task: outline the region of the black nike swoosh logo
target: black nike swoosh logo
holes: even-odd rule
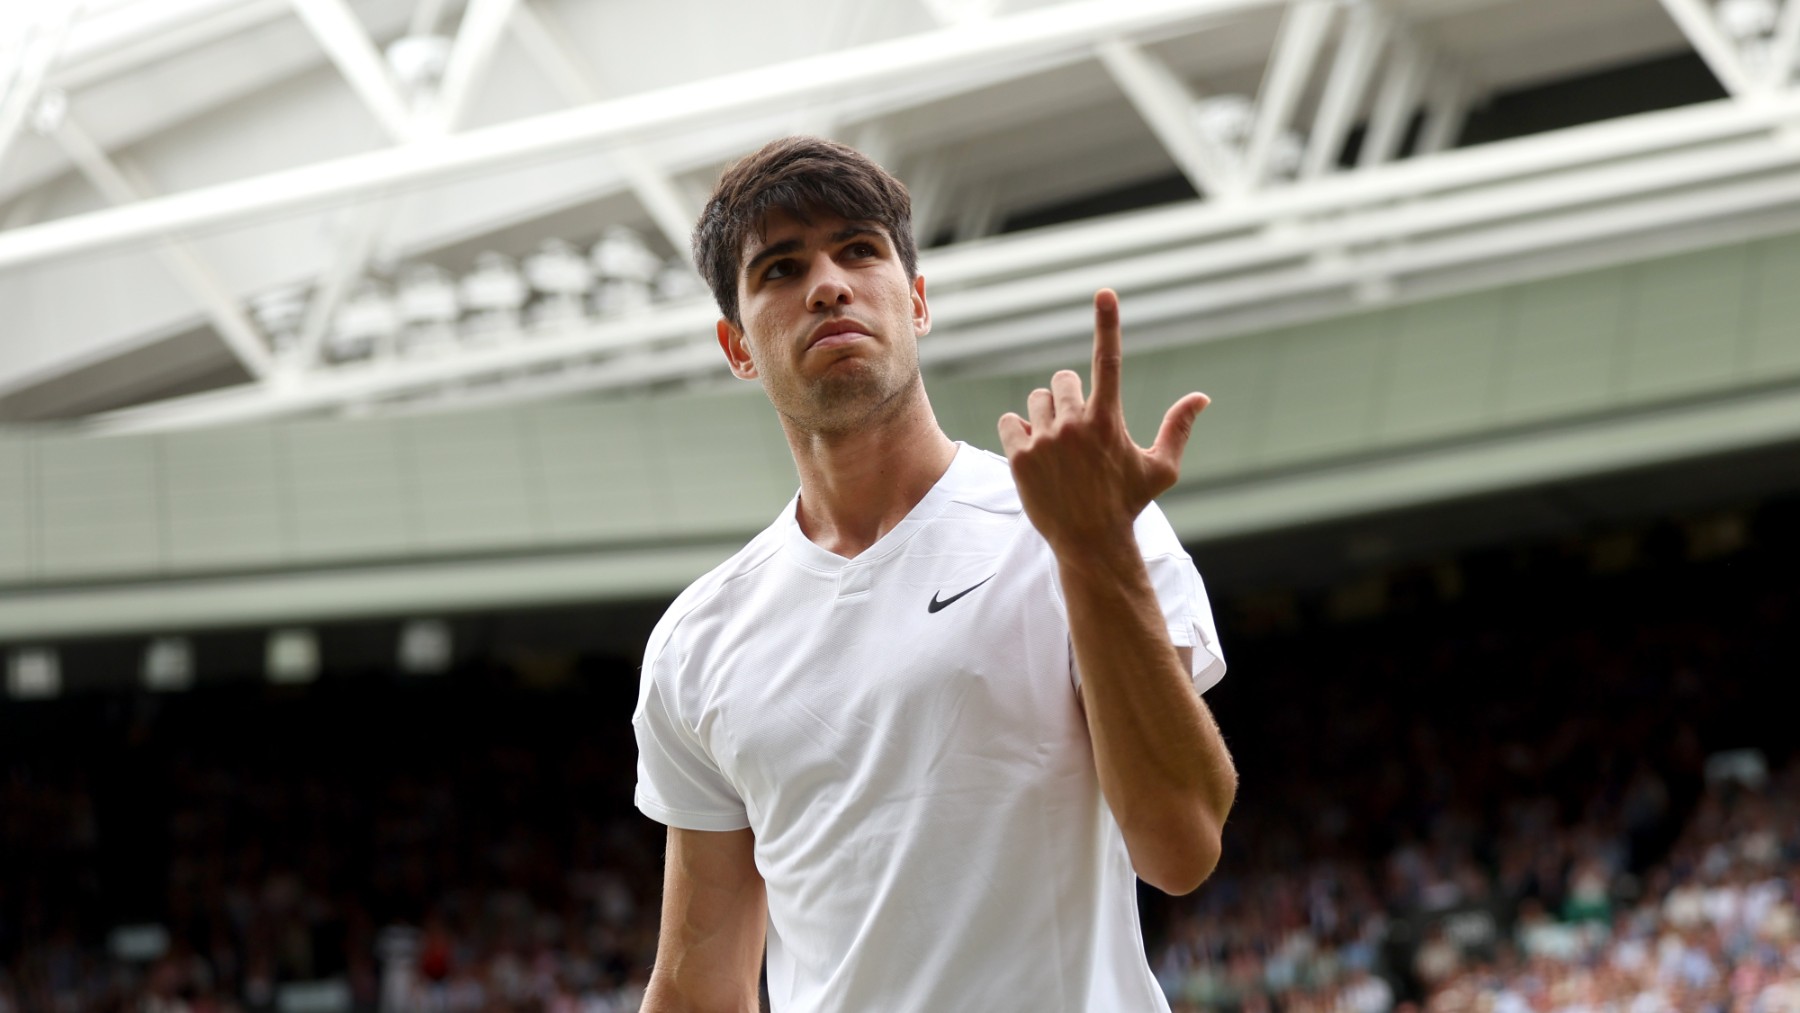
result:
[[[928,607],[928,613],[935,613],[959,600],[992,579],[995,574],[972,586],[946,599],[939,600],[935,591],[933,597]]]

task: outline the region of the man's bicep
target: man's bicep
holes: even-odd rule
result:
[[[701,831],[670,827],[668,837],[661,930],[655,969],[644,1010],[704,1013],[750,1013],[758,1009],[757,986],[762,962],[767,913],[765,887],[754,861],[754,838],[751,830]]]

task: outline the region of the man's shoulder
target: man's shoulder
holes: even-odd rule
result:
[[[691,583],[679,594],[655,626],[647,643],[646,658],[653,659],[675,637],[685,619],[716,604],[724,591],[738,580],[751,579],[779,554],[788,514],[784,514],[731,556]]]

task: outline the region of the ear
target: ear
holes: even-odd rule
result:
[[[749,352],[748,342],[742,329],[722,317],[716,324],[717,338],[733,374],[739,378],[749,380],[756,379],[758,375],[755,365]]]
[[[915,337],[923,337],[931,332],[931,317],[927,299],[925,278],[921,275],[914,278],[911,292]]]

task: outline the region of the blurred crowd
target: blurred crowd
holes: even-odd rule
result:
[[[1398,1008],[1450,1013],[1789,1013],[1800,1008],[1800,765],[1792,762],[1778,777],[1725,778],[1710,786],[1672,854],[1640,881],[1629,869],[1628,857],[1589,829],[1542,838],[1541,864],[1560,873],[1549,885],[1467,865],[1447,875],[1439,856],[1424,859],[1428,888],[1410,904],[1379,903],[1369,876],[1328,862],[1253,881],[1245,896],[1179,916],[1156,969],[1178,1013],[1222,1009],[1295,1013],[1387,1013]],[[1402,848],[1386,858],[1388,876],[1406,878],[1421,868],[1419,850]],[[1531,838],[1513,835],[1500,845],[1506,851],[1529,850]],[[1570,850],[1565,843],[1584,836],[1588,841]]]
[[[1800,754],[1794,749],[1792,669],[1780,634],[1795,625],[1796,597],[1778,559],[1742,552],[1696,563],[1677,553],[1597,574],[1577,548],[1553,546],[1464,560],[1453,581],[1437,571],[1393,575],[1381,608],[1355,618],[1332,614],[1327,601],[1221,607],[1234,672],[1208,696],[1239,762],[1242,784],[1218,873],[1189,898],[1142,894],[1150,962],[1178,1013],[1474,1013],[1800,1013]],[[662,830],[631,810],[633,664],[589,659],[551,688],[498,664],[429,680],[356,672],[298,688],[241,682],[178,694],[74,698],[0,709],[0,1011],[369,1011],[610,1013],[637,1009],[655,947]]]
[[[1211,696],[1244,778],[1220,870],[1194,897],[1170,906],[1167,934],[1151,940],[1152,964],[1178,1012],[1377,1013],[1406,1009],[1508,1013],[1800,1012],[1800,758],[1794,747],[1795,689],[1784,643],[1800,605],[1780,554],[1745,552],[1694,563],[1677,540],[1650,545],[1639,564],[1599,575],[1579,545],[1479,559],[1447,592],[1431,573],[1393,584],[1382,617],[1303,635],[1258,637],[1232,655],[1234,673]]]
[[[63,720],[106,725],[105,745],[66,765],[12,763],[1,789],[0,859],[5,869],[0,895],[0,1012],[104,1010],[207,1011],[301,1009],[476,1011],[546,1009],[604,1013],[635,1009],[654,953],[662,835],[629,808],[632,754],[629,728],[617,726],[618,692],[520,690],[489,672],[455,686],[321,685],[302,693],[241,687],[120,703],[68,701]],[[596,684],[633,677],[611,667],[589,674]]]

